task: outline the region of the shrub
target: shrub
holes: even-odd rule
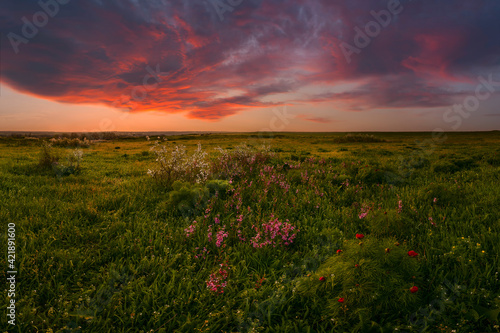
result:
[[[193,216],[197,214],[205,205],[209,197],[209,190],[206,188],[204,188],[181,181],[175,181],[172,185],[173,190],[169,193],[169,197],[167,201],[167,207],[174,207],[180,213],[184,216]]]
[[[386,237],[392,236],[393,237],[397,237],[401,239],[405,238],[409,238],[412,232],[414,232],[415,223],[403,215],[399,213],[394,210],[388,210],[386,211],[378,211],[374,214],[366,218],[366,220],[369,226],[370,233],[375,236]]]
[[[244,174],[248,175],[253,172],[257,171],[259,165],[263,165],[271,159],[273,155],[270,150],[270,146],[263,146],[259,149],[256,149],[250,146],[243,144],[230,151],[219,148],[216,149],[221,153],[212,163],[211,171],[216,178],[227,179],[237,178]]]
[[[207,179],[209,175],[210,169],[207,157],[207,153],[203,151],[199,143],[197,148],[190,156],[187,152],[185,146],[179,145],[174,148],[163,146],[157,142],[151,149],[155,154],[157,163],[156,168],[148,169],[148,174],[158,182],[170,187],[176,180],[180,180],[189,182],[204,183]]]
[[[446,187],[443,184],[432,183],[424,188],[419,190],[418,195],[419,201],[427,204],[431,204],[434,202],[434,198],[436,198],[435,204],[439,206],[445,206],[453,204],[461,200],[461,195],[455,185],[450,185]]]
[[[167,201],[162,209],[171,209],[171,207],[175,207],[176,211],[175,213],[179,213],[183,216],[188,217],[194,216],[200,213],[205,207],[209,199],[216,195],[225,196],[227,190],[230,186],[229,182],[222,180],[210,180],[203,186],[177,180],[172,185],[172,191],[167,195],[169,196]]]
[[[78,174],[81,170],[80,164],[82,159],[83,153],[80,149],[76,149],[67,155],[65,164],[61,164],[57,162],[52,165],[54,172],[58,177],[67,176],[74,174]]]
[[[484,162],[485,161],[492,166],[500,166],[500,156],[496,153],[487,155],[486,154],[483,158]]]
[[[385,182],[386,180],[386,171],[372,167],[364,167],[366,168],[361,168],[358,172],[356,176],[356,180],[358,180],[365,184],[371,185],[374,184],[381,184]]]
[[[452,160],[453,164],[454,164],[461,170],[466,170],[471,169],[477,166],[477,165],[474,159],[470,158],[463,158],[459,159],[456,159]]]
[[[55,163],[58,163],[60,157],[57,155],[52,146],[52,143],[46,142],[48,141],[43,141],[42,144],[42,148],[39,160],[39,165],[43,168],[48,168],[52,167]]]
[[[403,245],[398,245],[397,239],[391,238],[378,239],[367,237],[361,242],[354,240],[345,241],[342,251],[326,260],[313,275],[297,279],[297,290],[316,311],[329,318],[345,318],[350,331],[366,331],[367,327],[375,323],[381,324],[386,321],[402,318],[409,314],[420,303],[420,293],[411,288],[420,284],[420,263],[418,257],[411,257],[408,253],[410,249]]]
[[[90,146],[91,142],[86,138],[82,140],[78,138],[67,138],[64,137],[60,138],[51,138],[50,141],[53,146],[62,147],[74,147],[72,148],[81,147],[85,147],[86,148]]]
[[[459,171],[459,166],[458,168],[455,164],[448,161],[440,161],[432,165],[432,168],[433,172],[446,173],[454,173],[458,171]]]

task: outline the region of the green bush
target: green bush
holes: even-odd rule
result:
[[[39,160],[39,166],[43,168],[51,168],[56,162],[57,164],[60,158],[60,157],[55,151],[52,146],[52,144],[46,141],[42,141],[42,147]]]
[[[452,163],[456,165],[460,170],[466,170],[471,169],[475,167],[477,167],[476,161],[474,159],[470,158],[464,158],[460,159],[452,159]]]
[[[403,244],[399,245],[395,238],[387,238],[379,239],[367,237],[361,241],[357,240],[345,241],[342,252],[331,257],[313,274],[308,277],[297,279],[297,293],[305,298],[305,302],[324,317],[335,319],[344,318],[343,322],[350,331],[364,331],[374,323],[382,324],[392,320],[402,319],[411,315],[411,310],[416,308],[421,302],[421,292],[411,293],[410,288],[421,285],[422,281],[421,277],[420,260],[407,254],[410,249]]]
[[[445,206],[453,204],[459,201],[461,197],[460,192],[453,186],[446,186],[442,184],[432,183],[427,186],[423,188],[418,191],[418,201],[423,202],[430,204],[434,202],[434,198],[436,198],[435,204],[441,206]]]
[[[366,218],[369,227],[370,233],[375,236],[384,237],[396,237],[400,239],[408,239],[411,234],[414,230],[413,229],[414,223],[403,214],[399,213],[392,209],[393,210],[382,211],[378,211],[374,214],[367,217]]]
[[[432,165],[432,170],[433,172],[442,173],[455,173],[455,172],[459,171],[459,167],[455,164],[448,161],[438,161],[438,162]]]
[[[178,180],[173,183],[172,188],[173,190],[169,192],[168,197],[165,207],[174,207],[179,214],[186,217],[191,217],[196,215],[203,211],[209,199],[217,194],[222,198],[224,198],[227,190],[230,186],[229,182],[224,180],[212,180],[207,182],[204,186],[197,184],[192,184]]]

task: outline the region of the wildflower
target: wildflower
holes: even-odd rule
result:
[[[416,293],[418,291],[418,287],[416,286],[414,286],[410,288],[410,292],[412,293]]]
[[[217,238],[216,242],[216,246],[219,247],[221,246],[224,240],[224,238],[227,238],[229,236],[227,232],[225,232],[225,225],[222,229],[217,232],[216,237]]]
[[[390,248],[386,248],[385,251],[385,253],[390,253]]]
[[[356,234],[356,238],[359,239],[363,239],[364,237],[364,235],[362,234]]]
[[[399,200],[398,203],[398,213],[401,213],[403,208],[402,201],[403,200]]]
[[[220,269],[214,273],[210,274],[210,278],[206,281],[206,285],[209,290],[215,293],[220,294],[224,293],[224,289],[227,285],[227,281],[226,280],[228,276],[228,272],[224,268],[228,266],[225,264],[220,264]]]
[[[359,265],[357,264],[355,264],[355,268],[359,268]]]
[[[344,303],[344,298],[339,298],[338,301],[340,303]]]
[[[324,282],[326,280],[325,277],[323,277],[323,276],[319,278],[319,281]]]
[[[341,249],[339,249],[335,252],[337,252],[337,254],[339,254],[343,252]]]
[[[193,224],[192,224],[187,228],[183,230],[186,232],[186,237],[190,237],[195,231],[196,229],[196,225],[197,221],[194,221]]]
[[[433,200],[434,204],[435,203],[437,202],[437,198],[435,197]]]
[[[417,257],[419,254],[416,252],[412,250],[411,249],[408,253],[409,256],[412,257]]]

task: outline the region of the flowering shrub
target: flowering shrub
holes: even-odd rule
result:
[[[148,174],[158,182],[170,187],[176,179],[190,182],[203,183],[206,181],[210,173],[210,169],[206,152],[203,151],[200,144],[192,154],[188,154],[185,146],[181,145],[168,148],[156,142],[151,149],[156,156],[156,160],[157,164],[155,168],[148,170]]]
[[[217,178],[224,179],[232,179],[246,174],[248,176],[252,171],[256,171],[258,165],[261,165],[268,161],[272,156],[269,146],[262,146],[259,150],[243,144],[230,151],[218,147],[217,150],[220,154],[212,163],[212,172]]]

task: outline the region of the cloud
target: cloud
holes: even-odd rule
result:
[[[323,117],[317,117],[300,114],[301,115],[297,115],[297,119],[298,118],[308,121],[318,123],[332,123],[333,121],[332,119]]]
[[[348,64],[339,46],[341,42],[352,44],[355,36],[355,26],[363,29],[366,23],[375,20],[370,12],[387,9],[387,1],[293,0],[243,0],[241,4],[224,13],[222,22],[211,1],[135,0],[73,1],[59,7],[59,11],[26,43],[19,43],[17,54],[5,33],[2,42],[2,81],[20,91],[51,100],[68,103],[97,103],[137,112],[153,110],[169,113],[184,113],[187,117],[213,121],[255,108],[273,106],[285,96],[289,102],[304,103],[332,102],[343,105],[345,111],[359,111],[380,108],[436,107],[449,105],[465,91],[454,88],[457,83],[472,83],[480,73],[493,72],[498,66],[500,47],[500,3],[494,0],[468,1],[401,1],[403,11],[364,48]],[[37,2],[11,1],[2,5],[0,30],[23,36],[23,17],[33,21],[33,15],[41,10]],[[325,92],[305,95],[298,92],[311,86],[322,86]],[[340,93],[334,88],[344,82],[357,83],[356,88]],[[321,122],[327,119],[313,117],[305,120]]]

